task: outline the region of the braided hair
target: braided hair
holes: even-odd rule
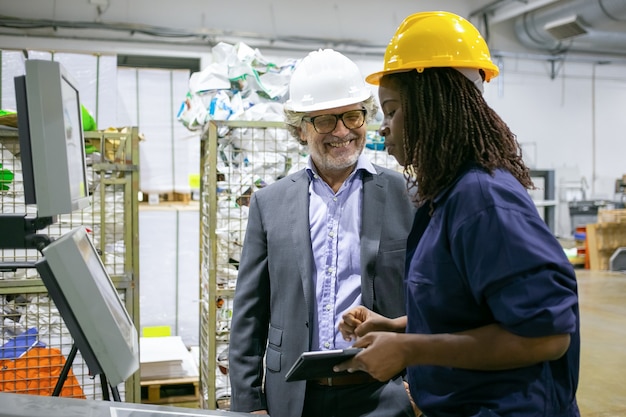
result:
[[[523,161],[521,147],[507,125],[485,101],[480,91],[464,75],[452,68],[428,68],[420,73],[415,71],[387,74],[382,81],[397,88],[400,93],[405,124],[403,143],[406,159],[404,173],[407,178],[409,189],[415,189],[420,185],[414,199],[418,205],[430,201],[453,182],[465,167],[471,164],[482,168],[492,174],[499,168],[509,170],[526,189],[534,189],[529,170]]]

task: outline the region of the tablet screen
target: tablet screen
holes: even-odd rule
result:
[[[333,372],[333,366],[350,359],[363,349],[361,348],[349,348],[345,349],[341,349],[321,351],[304,352],[293,365],[286,375],[286,381],[308,380],[313,379],[334,377],[349,374],[347,371],[337,372]]]

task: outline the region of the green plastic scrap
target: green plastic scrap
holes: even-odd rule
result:
[[[81,111],[83,127],[83,131],[94,131],[98,129],[97,126],[95,119],[93,117],[85,106],[81,104]]]
[[[13,172],[7,169],[3,169],[2,170],[3,166],[0,162],[0,191],[7,191],[11,188],[7,185],[13,182],[14,176]]]
[[[96,146],[89,144],[85,144],[85,153],[88,155],[98,151],[98,149]]]

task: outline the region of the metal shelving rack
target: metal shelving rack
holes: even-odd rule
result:
[[[230,323],[238,262],[247,223],[247,204],[252,192],[287,174],[291,168],[301,167],[308,151],[291,137],[282,122],[260,121],[211,121],[207,125],[201,141],[200,178],[200,313],[199,357],[200,369],[200,399],[202,407],[207,409],[228,408],[230,387],[226,372],[225,350],[228,346]],[[401,169],[392,157],[382,150],[382,142],[376,135],[377,126],[368,126],[369,133],[374,139],[367,151],[373,163],[396,169]]]
[[[130,127],[112,131],[84,132],[85,142],[94,152],[88,155],[88,171],[92,202],[91,206],[83,210],[60,216],[58,221],[39,232],[53,237],[57,237],[74,228],[82,225],[87,228],[116,287],[137,329],[139,329],[139,264],[138,240],[139,142],[137,127]],[[0,323],[1,332],[16,332],[24,327],[37,326],[40,330],[40,340],[49,347],[58,348],[66,356],[72,345],[71,337],[36,271],[37,270],[0,271],[0,313],[3,319]],[[6,168],[11,167],[15,176],[14,181],[8,184],[9,190],[0,191],[0,207],[3,213],[21,213],[25,211],[21,180],[21,164],[19,160],[19,142],[16,129],[0,129],[0,163]],[[99,381],[91,377],[79,354],[73,363],[73,372],[87,398],[102,399]],[[125,402],[140,402],[141,397],[139,372],[136,372],[119,390]],[[36,250],[6,250],[0,250],[0,262],[35,261],[41,256]],[[7,318],[19,319],[14,330],[9,328]]]
[[[556,209],[557,203],[556,196],[555,170],[530,170],[530,176],[536,178],[543,179],[543,187],[544,192],[541,200],[536,200],[535,204],[538,210],[543,210],[543,218],[553,234],[556,234]]]
[[[220,370],[216,358],[228,346],[231,311],[237,265],[236,255],[228,252],[237,250],[236,246],[241,245],[247,221],[244,199],[253,191],[247,188],[248,181],[234,181],[224,186],[224,182],[241,174],[244,170],[246,151],[237,152],[231,144],[238,134],[247,135],[252,132],[251,138],[262,153],[264,147],[277,140],[287,140],[287,133],[282,122],[211,121],[201,141],[200,194],[200,356],[200,382],[201,404],[204,409],[229,408],[219,402],[220,392],[227,392],[229,388],[228,376]],[[283,175],[289,169],[290,161],[286,157]],[[257,170],[255,174],[262,177],[266,172]]]

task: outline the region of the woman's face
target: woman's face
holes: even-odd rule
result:
[[[404,166],[406,162],[406,158],[403,141],[404,133],[404,116],[402,110],[399,90],[396,88],[395,84],[390,82],[383,77],[379,86],[378,93],[381,107],[383,114],[383,120],[380,127],[380,135],[385,137],[385,147],[388,153],[394,157],[400,165]]]

